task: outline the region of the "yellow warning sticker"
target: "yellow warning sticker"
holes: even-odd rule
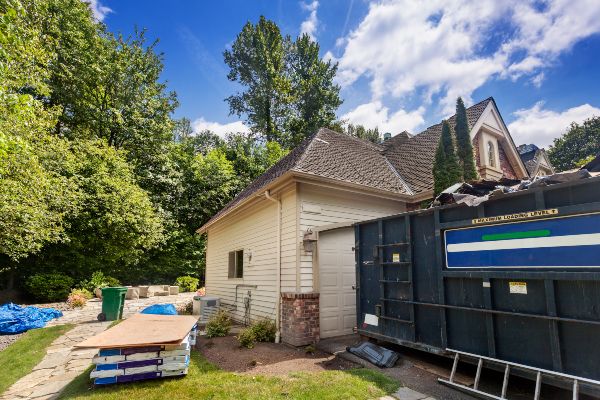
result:
[[[509,282],[509,292],[515,294],[527,294],[527,286],[526,282]]]
[[[398,253],[393,253],[392,256],[392,261],[395,262],[400,262],[400,254]]]

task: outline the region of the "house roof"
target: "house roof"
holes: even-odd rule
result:
[[[405,131],[380,144],[376,144],[328,129],[322,128],[305,140],[277,163],[254,181],[198,230],[203,231],[206,227],[235,208],[256,193],[289,172],[295,172],[344,182],[394,194],[411,196],[426,192],[433,189],[433,178],[432,169],[433,161],[441,133],[442,124],[439,123],[414,136]],[[469,128],[473,127],[493,98],[490,97],[468,108],[467,113]],[[455,123],[455,115],[447,119],[452,127]]]
[[[521,145],[517,148],[519,153],[519,155],[529,174],[533,177],[537,172],[541,162],[544,158],[548,164],[549,161],[545,154],[545,150],[539,148],[533,144],[529,144],[527,145]]]

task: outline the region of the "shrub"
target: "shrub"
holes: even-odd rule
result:
[[[178,315],[192,315],[193,309],[193,302],[194,301],[190,300],[189,301],[183,304],[177,305],[176,308]]]
[[[86,293],[85,295],[84,291],[90,293],[86,290],[77,289],[73,289],[69,295],[67,299],[67,304],[72,308],[79,308],[84,306],[87,302]]]
[[[253,348],[255,342],[275,342],[276,329],[275,322],[268,319],[264,319],[256,322],[249,327],[241,331],[237,338],[241,346],[249,348]]]
[[[202,287],[198,289],[196,293],[198,297],[199,296],[205,296],[206,294],[206,288],[204,287]]]
[[[26,281],[25,286],[28,293],[37,300],[47,302],[60,301],[64,301],[67,297],[74,282],[72,278],[66,275],[58,273],[48,273],[46,274],[38,274],[30,276]]]
[[[197,287],[198,287],[199,281],[198,279],[190,276],[181,276],[176,279],[175,284],[177,286],[179,286],[179,292],[192,292],[196,291]]]
[[[86,289],[72,289],[71,292],[71,294],[75,294],[83,296],[86,300],[92,299],[94,297],[93,293]]]
[[[87,290],[91,293],[97,288],[111,287],[116,286],[120,286],[120,281],[117,279],[109,276],[105,276],[101,271],[95,271],[89,280],[85,280],[80,282],[78,286],[83,289]]]
[[[256,335],[252,327],[248,327],[242,330],[241,330],[237,338],[241,346],[245,347],[250,349],[254,347],[254,345],[257,340]]]
[[[228,334],[231,327],[231,319],[227,313],[223,310],[219,310],[217,313],[210,318],[206,326],[206,337],[210,338],[226,336]]]

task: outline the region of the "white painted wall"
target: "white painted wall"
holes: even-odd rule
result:
[[[206,261],[206,289],[208,295],[219,297],[223,303],[238,307],[232,314],[233,318],[241,321],[244,317],[244,305],[243,300],[248,290],[252,290],[251,319],[265,318],[275,318],[277,293],[277,247],[278,243],[277,226],[278,204],[263,198],[260,202],[248,210],[234,215],[226,216],[208,229]],[[295,252],[296,212],[296,202],[295,187],[280,195],[282,202],[282,269],[281,273],[282,291],[296,286],[296,259]],[[244,277],[239,279],[228,279],[228,252],[240,249],[244,249]],[[238,288],[238,298],[235,302],[236,288],[238,284],[256,285],[257,289]]]
[[[313,258],[317,258],[310,252],[305,252],[302,247],[302,235],[306,230],[321,226],[345,222],[357,222],[400,213],[406,210],[405,203],[398,201],[384,199],[351,192],[302,183],[301,183],[298,190],[299,208],[299,228],[298,237],[299,241],[300,293],[319,291],[315,278],[318,272],[313,270]]]

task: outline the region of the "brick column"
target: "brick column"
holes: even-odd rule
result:
[[[296,346],[302,346],[318,342],[320,333],[319,320],[319,293],[281,293],[281,338],[283,342]]]

